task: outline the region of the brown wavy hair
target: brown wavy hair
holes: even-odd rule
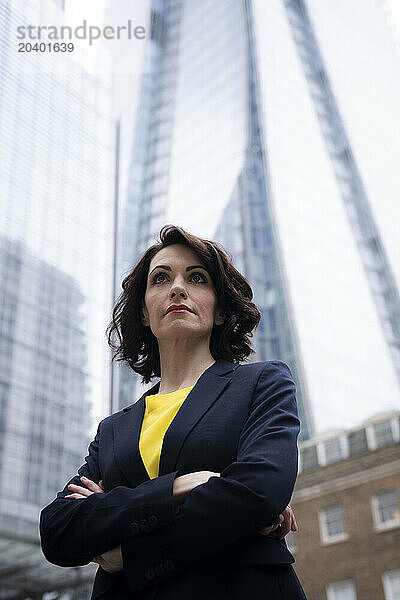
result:
[[[112,319],[106,330],[109,344],[113,351],[112,360],[125,361],[134,371],[142,376],[142,383],[147,384],[152,378],[161,376],[160,359],[157,339],[149,327],[142,324],[141,315],[147,284],[147,279],[151,260],[161,249],[173,244],[183,244],[192,250],[206,267],[213,281],[219,306],[225,315],[225,321],[220,325],[214,325],[210,340],[210,353],[216,361],[220,358],[237,363],[255,352],[251,347],[252,330],[257,327],[261,317],[259,310],[252,301],[253,293],[248,281],[233,265],[232,256],[218,243],[192,235],[180,227],[172,225],[163,225],[159,235],[160,241],[149,247],[122,282],[123,290],[117,300],[112,312]],[[118,338],[118,343],[114,343],[112,339],[114,335]]]

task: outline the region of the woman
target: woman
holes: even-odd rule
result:
[[[219,244],[196,237],[176,226],[164,226],[160,233],[160,242],[150,247],[122,283],[123,291],[114,308],[112,321],[108,327],[108,341],[115,352],[113,359],[125,360],[146,384],[155,376],[162,378],[136,402],[101,421],[85,462],[74,477],[40,515],[40,530],[43,553],[50,562],[62,566],[77,566],[95,562],[99,564],[91,598],[179,600],[189,598],[294,600],[306,598],[291,563],[295,560],[286,547],[284,536],[297,527],[289,502],[297,474],[299,422],[295,397],[295,387],[289,368],[281,360],[240,364],[252,351],[248,339],[261,318],[247,281],[235,268],[230,257]],[[112,343],[113,333],[117,333],[119,344]]]

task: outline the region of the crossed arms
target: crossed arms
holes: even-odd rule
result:
[[[80,476],[86,476],[95,486],[101,477],[97,460],[100,424],[95,439],[90,445],[86,463],[53,502],[42,510],[40,517],[40,530],[43,553],[49,561],[62,566],[75,566],[87,564],[95,558],[107,560],[106,552],[112,551],[120,557],[130,589],[134,591],[150,585],[145,573],[149,565],[167,561],[174,566],[167,577],[242,538],[259,533],[260,529],[277,525],[288,504],[295,484],[298,457],[297,438],[300,428],[295,397],[295,386],[289,368],[280,361],[266,363],[259,377],[252,400],[251,409],[239,440],[237,460],[225,468],[219,476],[211,476],[205,483],[195,486],[178,507],[174,506],[174,490],[179,488],[178,470],[150,480],[132,489],[124,486],[118,486],[106,493],[83,488],[75,492],[83,497],[67,498],[67,493],[75,489],[68,486],[81,485]],[[146,532],[134,530],[129,526],[138,523],[142,518],[152,525]]]
[[[174,481],[174,504],[180,504],[191,490],[198,485],[206,482],[212,476],[221,476],[217,473],[208,471],[200,471],[177,477]],[[91,562],[97,563],[107,572],[114,572],[123,570],[123,562],[121,546],[108,551],[97,557],[94,557]],[[266,527],[259,531],[260,534],[267,535],[279,527],[281,528],[279,532],[279,538],[281,539],[286,536],[289,531],[297,531],[298,529],[292,508],[288,505],[280,516],[280,523]],[[101,480],[98,485],[85,477],[81,477],[82,482],[87,488],[69,483],[68,488],[77,491],[64,497],[67,498],[85,498],[94,493],[104,493],[104,488]]]

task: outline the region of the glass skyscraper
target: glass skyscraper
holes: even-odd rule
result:
[[[142,102],[137,110],[146,112],[137,129],[140,171],[134,194],[127,193],[126,206],[135,217],[124,240],[129,251],[124,268],[133,263],[154,240],[161,226],[168,222],[223,243],[250,282],[263,317],[254,337],[256,353],[250,360],[282,359],[289,364],[296,379],[303,439],[330,428],[350,427],[380,410],[396,409],[399,403],[399,279],[399,213],[394,210],[399,177],[394,158],[400,150],[396,127],[399,121],[400,98],[397,57],[380,2],[300,0],[161,0],[151,3],[151,33]],[[140,392],[133,393],[134,374],[127,372],[120,396],[120,406],[133,402]]]
[[[34,24],[58,26],[64,22],[63,3],[46,0],[3,0],[0,5],[0,199],[0,577],[2,590],[26,589],[30,592],[49,590],[52,581],[71,585],[85,575],[49,565],[41,554],[38,536],[39,512],[76,472],[87,452],[88,443],[94,436],[94,423],[109,412],[109,349],[104,335],[112,303],[114,172],[114,124],[111,114],[110,67],[103,61],[103,68],[94,73],[86,70],[71,53],[18,53],[17,26]]]

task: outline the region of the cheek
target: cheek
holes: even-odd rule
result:
[[[201,315],[201,319],[203,322],[207,321],[212,323],[214,319],[215,301],[215,299],[208,296],[208,297],[204,298],[202,302],[199,305]]]
[[[157,314],[156,309],[154,305],[154,303],[151,298],[147,298],[146,301],[146,305],[148,317],[152,323],[157,318]]]
[[[157,293],[154,289],[150,288],[151,289],[148,289],[145,295],[145,299],[146,305],[147,306],[149,310],[154,309],[156,304],[157,304]]]
[[[164,310],[167,303],[165,299],[160,298],[157,294],[153,293],[149,293],[146,299],[146,304],[150,319],[155,323],[159,323],[164,321]]]

